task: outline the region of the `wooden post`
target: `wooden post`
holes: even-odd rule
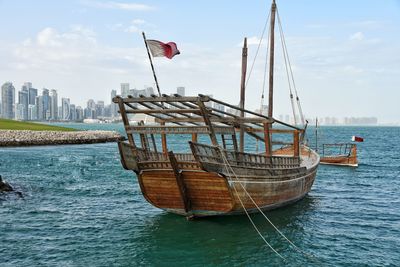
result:
[[[167,140],[166,135],[167,134],[163,133],[161,135],[162,146],[162,150],[165,155],[168,155]],[[160,125],[164,126],[165,124],[165,122],[161,122]]]
[[[271,15],[270,36],[270,58],[269,79],[269,96],[268,113],[268,117],[271,118],[273,117],[273,83],[274,63],[274,33],[275,21],[276,5],[275,0],[273,0],[273,2],[271,8]]]
[[[182,200],[184,207],[185,212],[188,212],[190,210],[191,206],[190,200],[187,195],[187,190],[182,176],[182,172],[179,168],[178,164],[173,152],[171,150],[168,154],[172,169],[173,169],[177,184]]]
[[[265,152],[266,156],[271,156],[272,154],[271,140],[270,135],[270,123],[263,123],[264,130],[264,134]]]
[[[199,100],[197,103],[199,107],[203,117],[205,124],[208,126],[209,130],[210,140],[211,138],[212,143],[214,146],[218,146],[218,142],[216,137],[215,132],[209,117],[207,113],[206,107],[205,106],[203,102]]]
[[[242,51],[242,68],[241,81],[240,100],[241,116],[243,119],[245,115],[244,111],[245,105],[245,84],[246,80],[247,62],[247,38],[244,38],[244,43]],[[244,152],[244,133],[245,135],[243,123],[241,123],[240,126],[240,152]]]
[[[198,142],[198,137],[197,133],[192,133],[192,142],[198,143],[196,142]]]
[[[152,60],[148,46],[146,39],[145,33],[143,31],[142,33],[143,37],[147,51],[148,55],[152,70],[156,85],[159,95],[161,98],[161,94],[157,78],[153,64]]]
[[[300,147],[299,136],[299,132],[298,130],[294,130],[293,137],[294,153],[294,157],[299,157],[300,155]]]
[[[126,111],[123,100],[121,97],[117,97],[118,101],[119,108],[124,125],[126,131],[127,129],[128,126],[129,128],[129,119],[128,119]],[[128,140],[130,144],[134,147],[135,147],[135,143],[134,141],[133,134],[131,133],[127,133]]]

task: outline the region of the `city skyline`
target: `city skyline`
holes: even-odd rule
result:
[[[11,82],[6,82],[1,87],[0,110],[0,118],[6,118],[20,120],[47,121],[82,121],[85,119],[109,119],[119,121],[118,105],[110,101],[117,96],[126,97],[130,96],[137,97],[141,95],[150,96],[155,94],[153,86],[142,89],[131,88],[130,83],[120,83],[119,94],[115,88],[111,90],[109,101],[89,99],[82,105],[76,105],[71,102],[69,97],[60,97],[61,105],[57,105],[59,99],[57,90],[53,89],[42,88],[42,95],[38,94],[38,89],[33,87],[32,82],[24,82],[19,91],[17,91]],[[375,117],[345,117],[339,118],[330,116],[324,117],[320,117],[316,118],[306,117],[309,124],[315,125],[317,118],[320,125],[377,125],[379,120]],[[279,114],[274,118],[287,123],[296,124],[301,121],[297,114],[295,118],[287,114]],[[186,95],[186,89],[182,86],[178,86],[175,93],[182,96]],[[256,108],[255,112],[267,115],[268,105],[263,105],[261,110]],[[217,104],[213,108],[221,110],[221,106]],[[18,98],[14,97],[18,92]],[[142,119],[133,117],[131,119]]]

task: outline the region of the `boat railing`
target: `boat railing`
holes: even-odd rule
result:
[[[257,154],[241,152],[225,150],[218,147],[202,144],[190,142],[193,154],[197,158],[199,162],[214,162],[219,164],[223,163],[223,158],[220,152],[224,153],[224,156],[228,161],[231,165],[255,168],[295,168],[299,167],[300,163],[299,157],[283,156],[269,156]]]
[[[323,144],[322,147],[322,156],[336,156],[340,155],[347,156],[351,156],[352,153],[354,148],[356,147],[356,144],[348,143],[334,143],[332,144]]]

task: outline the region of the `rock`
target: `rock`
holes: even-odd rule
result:
[[[71,132],[49,131],[41,131],[19,130],[0,130],[0,146],[20,146],[43,145],[72,144],[85,144],[105,142],[115,142],[121,140],[126,139],[118,133],[114,131],[75,131]]]
[[[15,190],[6,182],[4,181],[3,180],[0,174],[0,192],[11,192]]]

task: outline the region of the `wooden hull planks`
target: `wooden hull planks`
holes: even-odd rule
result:
[[[226,215],[244,214],[244,210],[240,202],[239,197],[241,199],[246,209],[250,212],[256,212],[258,211],[253,203],[246,193],[248,193],[261,209],[266,210],[278,208],[292,203],[302,199],[311,190],[316,174],[316,168],[303,176],[292,180],[274,181],[270,179],[249,178],[236,180],[213,173],[202,171],[192,171],[188,170],[182,172],[184,182],[187,189],[187,195],[190,201],[191,206],[188,212],[185,211],[184,202],[180,194],[173,172],[168,170],[152,170],[142,171],[138,176],[141,189],[146,200],[156,207],[179,215],[201,217],[207,216]],[[242,186],[247,190],[243,190]]]

